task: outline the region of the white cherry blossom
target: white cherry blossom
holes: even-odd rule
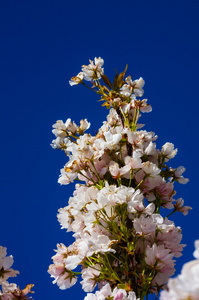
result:
[[[181,274],[176,277],[177,278],[169,279],[168,284],[168,290],[166,291],[162,291],[160,297],[161,300],[168,300],[172,299],[179,300],[188,300],[186,299],[195,300],[199,300],[199,259],[197,259],[184,264],[184,265],[182,269]],[[196,250],[194,252],[194,257],[199,258],[198,252],[199,244],[198,239],[195,243]]]
[[[165,158],[166,162],[167,161],[172,158],[174,158],[177,153],[178,149],[174,149],[174,145],[171,143],[168,142],[166,143],[162,146],[161,153]]]
[[[70,81],[69,82],[69,83],[71,86],[79,84],[82,80],[83,80],[84,76],[83,72],[79,72],[77,76],[72,77]]]
[[[87,65],[83,65],[82,68],[83,75],[85,80],[90,81],[96,79],[100,79],[101,77],[104,73],[104,69],[102,67],[104,63],[104,61],[101,57],[97,58],[95,56],[94,61],[94,62],[90,60],[90,64],[86,66]]]

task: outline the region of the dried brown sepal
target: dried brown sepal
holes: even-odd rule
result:
[[[108,87],[112,89],[112,85],[110,81],[106,75],[101,75],[101,77],[104,82]]]
[[[117,70],[115,70],[116,72],[115,79],[114,77],[113,89],[117,91],[118,85],[118,75]]]
[[[122,87],[122,86],[124,82],[123,79],[124,81],[124,77],[127,70],[128,65],[126,65],[125,70],[119,74],[118,79],[118,86],[119,88]]]

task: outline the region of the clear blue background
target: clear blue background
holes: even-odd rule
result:
[[[198,120],[199,36],[199,2],[195,0],[117,1],[83,1],[7,0],[0,2],[0,23],[1,35],[0,58],[1,79],[0,83],[1,105],[1,175],[1,191],[0,244],[8,248],[8,253],[14,256],[14,269],[20,270],[20,275],[12,282],[17,282],[22,289],[28,283],[35,283],[35,292],[34,299],[82,299],[85,295],[79,284],[68,290],[62,292],[52,281],[47,272],[56,244],[62,242],[68,246],[72,241],[71,235],[62,230],[56,218],[57,209],[67,205],[67,200],[72,194],[74,186],[59,186],[57,179],[66,159],[63,152],[53,150],[50,146],[52,138],[51,127],[57,119],[66,120],[69,116],[78,123],[81,118],[87,118],[92,123],[91,134],[100,127],[107,114],[106,109],[101,107],[96,95],[82,86],[70,87],[68,83],[70,77],[78,73],[82,64],[88,64],[88,60],[101,56],[105,62],[105,72],[112,80],[116,69],[121,73],[128,62],[128,74],[135,79],[141,76],[145,79],[145,96],[153,106],[153,112],[142,117],[142,122],[147,124],[146,129],[155,131],[159,138],[157,144],[159,148],[167,141],[174,143],[179,150],[177,157],[169,162],[172,167],[183,165],[187,168],[185,176],[190,178],[190,183],[184,186],[176,183],[177,197],[184,197],[186,205],[194,207],[187,217],[177,213],[173,218],[183,231],[183,243],[187,244],[183,257],[177,261],[177,273],[179,273],[184,262],[192,259],[193,241],[198,238],[199,213],[198,194]]]

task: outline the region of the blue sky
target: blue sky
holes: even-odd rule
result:
[[[145,129],[154,131],[159,137],[157,144],[159,148],[167,141],[172,142],[179,150],[177,157],[170,162],[171,167],[185,166],[187,170],[185,176],[191,179],[187,185],[176,185],[177,196],[185,199],[186,205],[192,206],[193,210],[186,217],[177,213],[173,218],[176,224],[183,228],[183,243],[187,244],[182,258],[178,259],[176,268],[178,274],[183,263],[192,259],[193,241],[198,238],[199,208],[197,191],[198,181],[198,119],[199,35],[199,2],[191,0],[121,1],[77,1],[9,0],[0,2],[1,43],[0,50],[1,78],[0,82],[2,135],[1,140],[1,172],[0,176],[1,218],[0,245],[8,247],[8,253],[14,256],[14,269],[20,270],[20,274],[15,281],[22,289],[28,283],[35,283],[35,292],[34,299],[63,299],[70,297],[81,299],[85,296],[79,284],[69,290],[61,291],[52,281],[47,272],[56,244],[62,242],[68,246],[71,242],[71,235],[62,230],[56,218],[57,210],[67,205],[67,200],[72,194],[74,186],[60,186],[57,182],[60,171],[66,160],[63,152],[53,150],[50,145],[52,139],[51,126],[59,119],[65,120],[69,117],[78,123],[80,119],[87,118],[92,124],[90,132],[94,133],[101,125],[107,114],[106,109],[101,107],[96,95],[81,86],[71,88],[68,83],[71,77],[79,72],[82,64],[88,64],[88,60],[101,56],[105,62],[105,72],[112,80],[116,69],[120,72],[129,64],[127,74],[136,79],[142,76],[146,83],[144,88],[146,97],[153,108],[153,112],[142,117],[142,122],[146,124]]]

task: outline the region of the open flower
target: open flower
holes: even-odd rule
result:
[[[94,62],[90,60],[90,64],[86,66],[87,65],[83,65],[82,68],[83,75],[85,80],[90,81],[96,79],[100,79],[101,77],[104,73],[104,69],[102,67],[104,63],[104,61],[101,57],[97,58],[95,56],[94,61]]]
[[[72,85],[70,86],[77,85],[81,82],[82,82],[82,81],[84,77],[84,76],[83,72],[81,72],[76,76],[72,77],[70,81],[69,80],[69,84]]]
[[[160,297],[161,300],[188,300],[186,299],[195,300],[199,300],[199,254],[198,256],[199,250],[198,252],[199,246],[199,241],[198,239],[195,243],[196,250],[194,251],[194,255],[197,259],[184,264],[180,275],[175,278],[171,279],[169,279],[168,284],[168,290],[166,291],[162,291]]]

